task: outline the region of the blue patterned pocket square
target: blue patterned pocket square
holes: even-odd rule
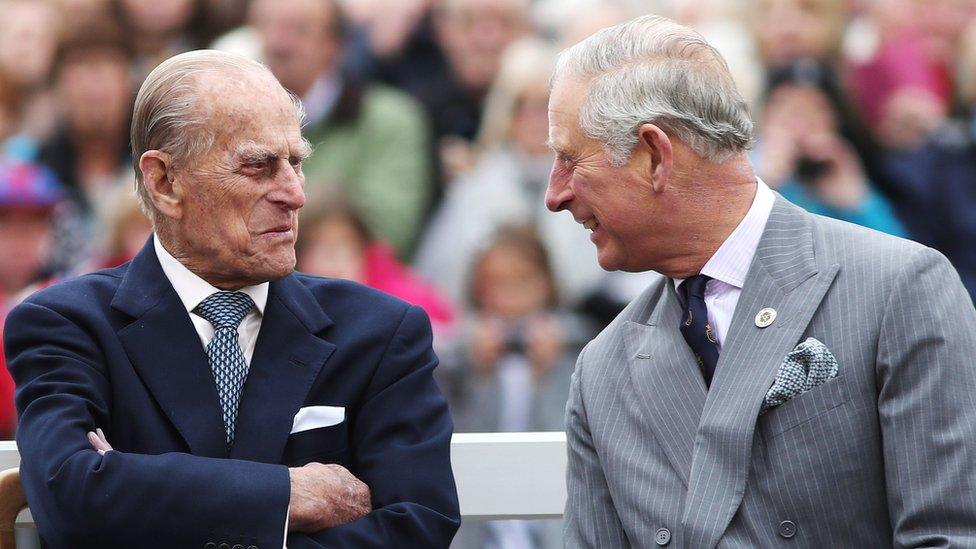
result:
[[[779,369],[774,382],[766,394],[760,410],[760,415],[777,406],[822,384],[838,375],[838,364],[834,356],[824,344],[816,339],[811,337],[800,343],[787,355]]]

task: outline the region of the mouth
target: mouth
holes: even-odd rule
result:
[[[261,232],[260,235],[264,236],[281,238],[284,237],[291,237],[293,233],[293,226],[289,224],[287,225],[283,225],[277,226]]]
[[[599,222],[595,218],[591,218],[580,222],[583,226],[585,228],[591,231],[591,232],[595,230],[599,227]]]

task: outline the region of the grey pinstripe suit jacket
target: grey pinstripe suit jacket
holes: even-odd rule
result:
[[[664,527],[671,533],[670,547],[976,547],[976,312],[954,269],[940,253],[917,244],[809,214],[778,196],[734,313],[711,388],[707,393],[692,355],[677,329],[682,313],[672,282],[662,276],[580,353],[567,409],[569,468],[565,531],[567,547],[655,547],[655,533]],[[839,376],[758,417],[759,407],[785,355],[808,336],[826,343],[840,363]],[[773,325],[760,330],[753,320],[762,307],[774,307],[779,314]],[[783,520],[796,524],[796,535],[788,540],[778,533]]]

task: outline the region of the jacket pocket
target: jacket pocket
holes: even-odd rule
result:
[[[844,404],[850,400],[850,395],[844,375],[838,375],[822,384],[783,403],[771,409],[759,418],[758,429],[762,435],[764,440],[769,441],[786,432],[812,420],[817,417]]]
[[[335,463],[344,463],[348,447],[347,421],[343,421],[339,424],[302,431],[290,435],[285,446],[283,462],[292,466],[299,466],[310,462]]]

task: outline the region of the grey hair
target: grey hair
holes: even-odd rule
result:
[[[147,76],[136,96],[130,134],[132,160],[136,178],[135,186],[141,209],[156,226],[156,210],[145,187],[139,165],[141,156],[148,150],[161,150],[170,154],[175,166],[182,166],[212,148],[219,130],[208,123],[206,105],[202,104],[199,84],[201,76],[218,74],[225,77],[229,74],[265,74],[275,82],[273,74],[265,65],[240,55],[214,50],[196,50],[171,57],[160,64]],[[296,116],[300,125],[304,122],[305,112],[300,100],[289,92],[296,109]]]
[[[748,149],[752,141],[753,125],[745,102],[737,91],[724,59],[701,35],[691,29],[660,16],[644,16],[616,26],[604,29],[560,54],[551,84],[566,76],[580,77],[591,84],[580,108],[579,126],[587,136],[603,143],[612,165],[625,165],[638,141],[637,129],[644,123],[653,123],[680,139],[699,155],[711,161],[721,162]]]

